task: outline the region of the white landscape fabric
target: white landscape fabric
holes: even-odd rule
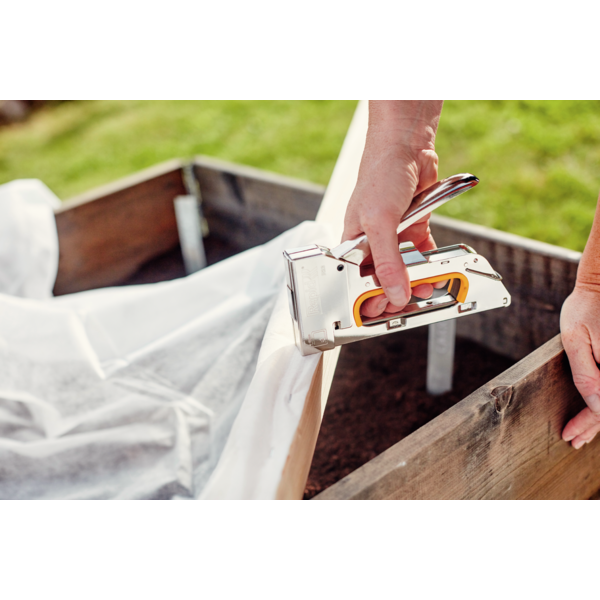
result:
[[[14,265],[14,282],[1,280],[0,301],[0,498],[274,498],[285,461],[319,356],[302,358],[295,349],[291,321],[286,328],[269,325],[272,315],[289,310],[284,294],[283,249],[314,243],[331,243],[327,228],[308,221],[269,242],[182,279],[163,283],[97,290],[50,298],[58,256],[56,231],[51,209],[27,216],[35,184],[30,181],[0,185],[0,220],[2,232],[10,231],[15,243],[0,245],[0,264]],[[32,267],[31,245],[38,245],[40,260]],[[14,204],[21,185],[30,201]],[[18,265],[31,265],[25,281]],[[13,202],[1,202],[8,185]],[[43,185],[38,190],[40,197],[50,193]]]
[[[17,180],[0,186],[0,293],[29,298],[46,298],[51,297],[58,266],[58,242],[53,210],[61,204],[58,199],[40,180]]]

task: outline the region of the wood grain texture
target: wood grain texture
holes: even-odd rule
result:
[[[581,254],[577,252],[484,227],[434,215],[431,219],[431,230],[438,246],[445,246],[461,242],[468,244],[489,260],[494,269],[502,275],[505,284],[512,297],[512,304],[507,308],[471,315],[467,318],[457,320],[457,335],[471,339],[494,351],[514,359],[519,360],[559,333],[559,320],[562,304],[574,287],[578,264]]]
[[[306,220],[314,220],[324,195],[325,188],[319,185],[208,157],[196,157],[194,161],[194,170],[201,189],[204,214],[209,223],[211,235],[225,240],[243,250],[265,243],[276,236]]]
[[[182,177],[183,160],[175,159],[86,193],[66,202],[56,213],[60,252],[59,270],[54,291],[55,295],[120,284],[131,278],[143,265],[177,247],[179,242],[173,205],[174,197],[186,193]],[[199,182],[211,235],[242,251],[266,242],[303,221],[315,218],[324,193],[323,186],[207,157],[197,157],[194,162],[195,174]]]
[[[146,262],[176,247],[179,243],[173,204],[174,197],[185,193],[181,175],[181,161],[175,160],[152,168],[135,175],[85,194],[65,203],[55,214],[59,241],[59,268],[53,294],[58,295],[118,284],[132,275]]]
[[[585,406],[573,383],[560,336],[556,337],[450,409],[319,495],[314,499],[583,499],[591,497],[600,487],[600,438],[577,451],[560,438],[565,423]]]
[[[323,360],[320,360],[313,376],[303,411],[291,445],[288,454],[277,491],[276,499],[291,500],[302,498],[312,461],[323,414],[324,408],[320,403],[323,398],[321,391],[323,383]]]

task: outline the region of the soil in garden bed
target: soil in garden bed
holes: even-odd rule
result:
[[[342,348],[335,376],[329,396],[303,498],[309,499],[346,476],[449,408],[514,364],[513,360],[501,356],[469,340],[457,338],[455,355],[454,390],[439,396],[430,396],[425,390],[427,354],[427,326],[409,331],[388,335],[347,345]]]
[[[186,275],[181,248],[178,246],[170,251],[162,255],[151,260],[142,266],[135,274],[123,281],[121,285],[131,285],[153,283],[171,280],[182,277]],[[209,235],[204,241],[204,246],[208,265],[214,264],[239,253],[241,249],[227,242]]]

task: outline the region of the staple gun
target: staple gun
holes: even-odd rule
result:
[[[412,296],[407,306],[399,313],[386,313],[370,318],[362,316],[360,311],[363,301],[384,293],[375,274],[367,238],[364,234],[353,240],[349,240],[332,249],[317,244],[284,251],[288,296],[296,344],[302,355],[308,355],[360,340],[439,322],[510,305],[511,297],[504,285],[501,276],[491,266],[487,259],[465,244],[459,244],[420,253],[411,242],[398,244],[401,256],[408,269],[412,288],[425,283],[447,282],[443,288],[435,289],[432,296],[425,300]],[[471,174],[459,174],[438,182],[414,197],[397,230],[401,232],[444,203],[478,184],[479,180]]]

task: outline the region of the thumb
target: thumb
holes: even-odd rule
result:
[[[395,307],[404,307],[408,302],[411,296],[410,282],[407,268],[400,255],[397,233],[393,218],[387,218],[381,222],[379,227],[369,227],[366,232],[373,258],[376,275],[387,297]]]
[[[574,383],[581,395],[592,412],[597,415],[600,415],[600,372],[594,358],[590,339],[588,335],[574,335],[571,332],[567,333],[563,333],[562,340],[571,367]]]

